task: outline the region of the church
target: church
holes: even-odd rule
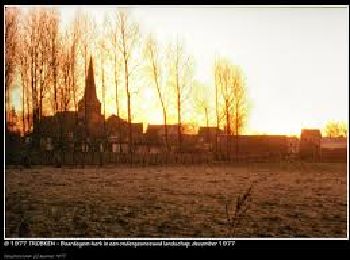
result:
[[[105,118],[103,114],[101,114],[101,103],[97,97],[96,84],[94,78],[93,60],[90,56],[88,71],[85,83],[84,96],[78,101],[78,111],[59,111],[54,116],[44,116],[40,123],[40,136],[45,140],[49,139],[58,140],[62,137],[63,142],[72,144],[72,142],[82,142],[86,141],[90,142],[98,142],[107,138],[119,143],[127,143],[128,131],[128,122],[112,114],[104,123]],[[143,136],[143,123],[131,123],[132,131],[135,141]]]
[[[103,126],[104,122],[104,118],[101,112],[101,102],[97,99],[96,85],[94,79],[93,64],[92,57],[90,57],[88,72],[87,77],[85,80],[85,88],[84,95],[78,103],[78,118],[79,122],[80,130],[85,130],[86,137],[97,138],[102,137],[104,130]]]

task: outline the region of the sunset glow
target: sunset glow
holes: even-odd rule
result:
[[[139,24],[142,38],[150,32],[156,37],[162,48],[166,48],[167,44],[177,38],[183,39],[188,53],[193,57],[195,65],[194,77],[205,83],[212,97],[211,106],[215,111],[215,92],[213,68],[216,56],[225,56],[241,67],[246,77],[249,102],[249,112],[246,133],[299,134],[301,128],[321,128],[330,120],[346,121],[348,117],[348,14],[348,8],[284,8],[184,7],[138,7],[130,8],[132,16]],[[161,124],[163,120],[161,108],[155,86],[151,83],[136,76],[131,81],[133,109],[132,114],[132,121],[154,124]],[[106,86],[106,116],[116,113],[114,78],[111,62],[107,62],[105,78]],[[90,7],[85,9],[97,20],[97,31],[102,27],[104,13],[110,13],[113,7]],[[200,125],[206,125],[203,115],[196,115],[192,107],[184,105],[183,116],[184,122],[194,122]],[[95,73],[98,98],[102,101],[101,86],[100,54],[93,51],[94,47],[90,46],[96,67]],[[62,28],[69,23],[78,7],[60,7]],[[127,112],[126,95],[122,82],[120,86],[120,115],[126,119]],[[20,102],[21,88],[19,87],[12,92],[12,99],[18,111],[22,110]],[[171,105],[174,100],[169,100],[168,123],[176,123],[176,107]],[[215,125],[215,114],[211,110],[209,124]],[[142,57],[138,60],[142,65]],[[137,55],[141,55],[141,49]]]
[[[126,247],[209,247],[225,248],[235,246],[233,239],[346,239],[348,235],[348,171],[349,51],[349,6],[341,6],[67,6],[5,6],[4,35],[4,200],[4,221],[5,255],[12,257],[16,246],[31,246],[42,247],[43,239],[74,239],[78,241],[61,241],[62,258],[71,257],[73,246],[81,253],[84,247],[107,248],[109,252]]]

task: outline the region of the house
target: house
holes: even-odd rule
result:
[[[149,143],[154,144],[158,144],[165,143],[165,129],[164,125],[152,125],[148,124],[146,133],[146,137]],[[176,124],[174,125],[167,125],[166,128],[168,143],[169,144],[176,144],[178,139],[178,125]],[[182,135],[186,133],[185,129],[187,128],[183,126],[181,127],[182,133]]]
[[[299,153],[300,149],[300,139],[295,136],[291,136],[287,137],[287,145],[288,155],[292,157],[296,157]]]
[[[335,138],[322,138],[321,141],[320,148],[321,146],[320,154],[321,160],[324,162],[346,162],[347,160],[347,138],[339,137]]]
[[[318,161],[320,158],[320,151],[321,137],[322,139],[321,133],[319,129],[303,129],[301,130],[300,141],[300,150],[299,155],[300,153],[300,158],[304,160],[309,160]]]
[[[218,138],[218,145],[217,149],[219,154],[226,157],[228,152],[230,157],[235,157],[236,147],[238,150],[238,156],[244,158],[248,157],[275,158],[284,158],[288,154],[287,137],[284,135],[238,135],[240,136],[221,134]]]
[[[209,137],[209,140],[215,139],[216,134],[223,134],[223,131],[217,127],[215,126],[201,126],[198,131],[198,134],[199,136],[204,138],[207,142]]]

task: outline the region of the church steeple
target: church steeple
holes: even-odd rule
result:
[[[96,86],[94,80],[93,61],[91,55],[90,57],[88,71],[85,81],[85,89],[83,98],[79,101],[78,105],[78,109],[79,119],[83,120],[87,135],[89,136],[90,134],[98,136],[98,126],[96,129],[96,124],[100,124],[103,122],[103,118],[101,115],[101,104],[97,97]]]
[[[88,79],[89,79],[93,81],[94,80],[93,71],[93,67],[92,56],[90,56],[89,66],[88,71]]]
[[[91,55],[90,58],[88,71],[88,74],[86,79],[85,92],[85,98],[88,100],[93,101],[97,100],[96,87],[94,80],[93,64],[92,57]]]

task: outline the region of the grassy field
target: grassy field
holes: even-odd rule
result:
[[[6,169],[5,226],[6,237],[18,237],[18,230],[22,215],[29,224],[33,237],[197,237],[227,237],[229,228],[226,211],[227,204],[229,213],[234,211],[236,197],[253,184],[249,206],[236,231],[236,237],[346,237],[347,225],[346,164],[311,164],[296,163],[292,164],[255,164],[235,166],[194,166],[190,167],[112,168],[58,169],[54,168]]]

